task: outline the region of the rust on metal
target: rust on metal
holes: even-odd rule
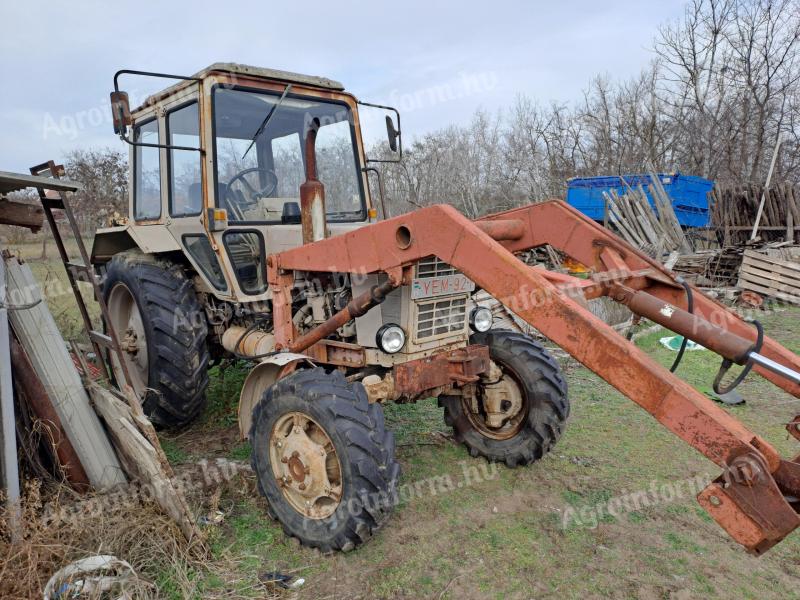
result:
[[[395,392],[400,396],[413,398],[425,391],[450,385],[454,382],[460,385],[477,382],[480,374],[488,371],[490,363],[488,346],[472,345],[465,348],[439,353],[432,356],[400,364],[394,367]]]
[[[556,344],[654,416],[665,427],[724,469],[740,456],[753,456],[765,466],[764,481],[750,488],[749,500],[734,490],[727,496],[729,517],[754,523],[752,531],[730,533],[754,552],[768,547],[798,525],[797,515],[780,493],[787,481],[772,476],[781,468],[781,458],[773,447],[703,395],[671,373],[588,311],[568,287],[576,288],[581,298],[608,294],[622,281],[632,290],[643,290],[660,304],[686,311],[686,293],[668,270],[561,201],[551,201],[509,211],[473,222],[448,205],[437,205],[278,254],[267,274],[276,296],[275,338],[290,341],[294,338],[289,312],[294,271],[370,273],[399,273],[431,254],[453,266]],[[731,335],[718,350],[738,355],[755,341],[754,329],[731,311],[697,291],[692,321],[685,323],[691,340],[699,323],[709,322]],[[595,270],[589,283],[581,284],[527,266],[511,253],[548,244]],[[445,382],[435,355],[425,364],[395,369],[397,388],[412,391]],[[767,337],[761,353],[793,370],[800,370],[800,358]],[[757,372],[800,398],[800,386],[759,368]],[[308,332],[303,338],[319,340],[344,322],[335,318],[333,323]],[[652,301],[642,295],[640,310],[649,311]],[[717,510],[715,517],[725,528],[730,519]],[[758,515],[766,508],[776,516],[767,522]],[[521,233],[506,223],[515,220],[524,224]],[[505,238],[501,243],[490,234]]]
[[[494,239],[498,241],[507,241],[518,240],[523,237],[525,230],[525,224],[521,221],[517,219],[504,220],[486,221],[477,223],[481,230]]]
[[[629,307],[633,313],[646,318],[694,341],[740,365],[746,363],[748,355],[754,346],[752,342],[741,337],[660,299],[642,290],[636,291],[617,284],[612,292],[613,299]]]
[[[397,287],[398,283],[390,279],[385,282],[375,286],[351,300],[345,308],[335,314],[329,319],[306,334],[294,341],[289,348],[291,352],[301,352],[327,337],[353,319],[364,315],[368,310],[384,301],[387,294]]]
[[[301,218],[303,243],[307,244],[324,239],[327,235],[325,199],[325,191],[324,186],[317,177],[316,156],[315,150],[316,136],[321,123],[316,117],[310,124],[306,135],[305,146],[305,181],[300,187]]]
[[[352,368],[361,368],[367,365],[366,353],[363,347],[355,344],[333,340],[323,339],[306,349],[305,354],[314,361],[321,363]]]
[[[76,452],[70,441],[54,408],[48,393],[40,381],[36,376],[32,365],[25,351],[13,335],[11,337],[11,359],[14,376],[14,382],[24,394],[33,412],[40,422],[45,432],[45,437],[50,443],[58,463],[61,467],[67,480],[74,489],[84,492],[90,490],[90,481]]]

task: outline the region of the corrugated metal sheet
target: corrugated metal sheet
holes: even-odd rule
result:
[[[9,314],[11,325],[30,359],[36,373],[52,401],[64,428],[93,486],[101,490],[127,481],[106,433],[90,404],[89,397],[76,370],[60,333],[46,303],[42,301],[34,307],[23,310],[12,310]],[[13,305],[28,304],[42,298],[42,292],[29,267],[12,258],[6,261],[8,302]]]

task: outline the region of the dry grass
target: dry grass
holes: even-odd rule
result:
[[[0,597],[7,599],[28,599],[41,597],[43,589],[52,574],[70,562],[94,554],[112,554],[129,561],[141,579],[134,590],[134,597],[143,598],[158,597],[158,589],[154,582],[164,569],[164,565],[186,563],[193,561],[193,548],[184,542],[175,525],[152,506],[136,502],[113,504],[110,509],[96,511],[91,498],[77,498],[66,487],[53,490],[45,504],[38,480],[27,483],[22,504],[23,536],[16,544],[10,541],[8,515],[4,513],[0,519]]]
[[[37,479],[26,483],[22,505],[23,536],[15,543],[11,543],[8,514],[0,512],[0,598],[7,600],[41,598],[46,583],[55,572],[72,561],[98,554],[111,554],[129,562],[140,579],[129,591],[134,598],[195,597],[214,597],[198,591],[198,581],[211,575],[220,581],[218,597],[229,598],[231,589],[242,589],[241,570],[223,560],[208,563],[205,542],[187,543],[174,523],[152,504],[143,500],[134,486],[127,486],[112,493],[78,496],[64,485],[44,490]],[[204,497],[210,499],[200,509],[214,512],[222,490],[217,491],[199,490],[195,502]]]

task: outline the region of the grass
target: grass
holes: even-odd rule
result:
[[[760,559],[748,555],[730,539],[697,504],[691,493],[615,515],[587,513],[598,518],[563,523],[568,509],[591,511],[624,495],[719,475],[719,469],[658,424],[653,418],[574,361],[564,361],[573,410],[565,434],[550,454],[530,467],[511,470],[501,466],[492,474],[482,470],[487,465],[448,440],[449,431],[434,400],[385,407],[386,420],[398,440],[397,456],[403,467],[401,484],[412,486],[436,476],[463,483],[467,472],[482,475],[446,493],[421,493],[403,501],[387,525],[368,544],[349,553],[326,556],[295,545],[269,517],[251,476],[227,485],[218,503],[225,516],[222,523],[208,528],[212,558],[203,569],[167,562],[155,578],[163,597],[179,598],[193,588],[192,597],[263,597],[265,592],[257,577],[266,571],[293,572],[307,580],[297,597],[426,598],[598,598],[800,598],[796,583],[800,572],[800,534],[795,533]],[[171,462],[179,465],[218,457],[247,462],[251,447],[239,439],[235,422],[238,393],[248,367],[243,362],[212,368],[208,407],[200,420],[187,430],[162,434],[162,443]],[[784,456],[797,454],[797,443],[786,435],[783,423],[800,411],[799,401],[752,374],[739,389],[748,401],[742,406],[722,408],[775,446]],[[677,375],[707,394],[721,359],[709,351],[687,352]],[[795,351],[800,351],[800,308],[760,317],[768,333]],[[675,354],[658,343],[664,332],[654,332],[636,343],[663,365],[670,366]],[[59,277],[59,262],[31,263],[38,275]],[[67,305],[51,299],[55,312]]]
[[[690,493],[615,516],[603,513],[596,521],[561,525],[565,509],[602,506],[623,494],[683,482],[695,477],[715,477],[720,470],[677,439],[651,417],[585,369],[568,360],[565,364],[572,402],[572,415],[565,435],[550,455],[530,467],[512,470],[499,466],[494,477],[441,494],[423,494],[400,504],[387,526],[368,544],[345,555],[321,556],[313,550],[294,546],[264,514],[263,499],[243,496],[231,504],[231,515],[219,528],[215,556],[257,556],[240,564],[243,577],[252,576],[259,568],[300,569],[307,582],[299,597],[567,597],[798,598],[795,576],[800,575],[800,541],[795,534],[760,559],[745,554],[699,507]],[[464,469],[486,465],[446,439],[441,410],[432,399],[416,404],[386,406],[386,420],[398,439],[398,457],[403,466],[403,485],[449,474],[453,481],[464,481]],[[761,434],[785,454],[792,453],[794,442],[787,440],[781,424],[799,407],[796,400],[753,375],[741,387],[748,404],[724,409]],[[720,359],[708,351],[687,353],[678,374],[702,391],[708,391]],[[792,349],[800,350],[800,309],[763,317],[764,326]],[[658,344],[665,332],[654,332],[637,343],[663,365],[670,365],[675,354]],[[235,387],[225,387],[212,400],[217,419],[235,411]],[[245,456],[248,446],[241,444],[227,450],[226,456]]]

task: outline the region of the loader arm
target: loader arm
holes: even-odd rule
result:
[[[685,312],[685,290],[668,271],[561,201],[551,201],[472,221],[448,205],[437,205],[268,257],[268,276],[273,292],[276,347],[298,350],[291,318],[291,292],[295,271],[367,273],[386,272],[394,285],[409,282],[414,263],[432,254],[458,269],[569,354],[654,416],[659,422],[722,468],[724,474],[699,494],[698,501],[733,538],[755,554],[767,550],[800,525],[800,519],[792,504],[800,495],[800,464],[782,459],[773,447],[699,392],[681,380],[595,316],[585,307],[585,299],[606,295],[692,339],[703,339],[722,355],[740,364],[747,361],[756,336],[751,326],[724,307],[697,293],[694,314]],[[513,254],[545,243],[594,268],[593,278],[585,281],[527,266]],[[767,339],[761,352],[789,369],[800,370],[800,359],[775,342]],[[798,397],[800,388],[769,371],[762,374]]]

